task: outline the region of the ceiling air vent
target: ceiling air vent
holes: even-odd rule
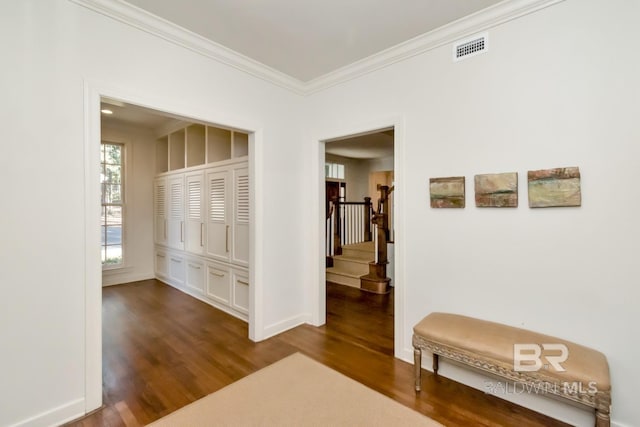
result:
[[[458,61],[486,52],[488,49],[488,36],[487,32],[482,34],[478,34],[457,42],[453,46],[453,61]]]

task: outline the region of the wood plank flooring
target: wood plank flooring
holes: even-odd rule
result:
[[[448,426],[564,426],[564,424],[442,377],[436,377],[427,372],[423,373],[423,391],[417,395],[413,390],[413,365],[393,358],[393,295],[368,294],[353,288],[331,284],[327,285],[327,324],[319,328],[303,325],[260,343],[248,341],[247,324],[155,280],[149,280],[105,288],[103,294],[103,408],[68,425],[75,426],[140,426],[151,422],[274,362],[296,352],[300,352]]]

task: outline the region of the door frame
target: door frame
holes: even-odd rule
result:
[[[125,88],[85,79],[84,84],[84,133],[83,137],[84,185],[84,230],[85,332],[85,414],[102,406],[102,271],[100,249],[100,152],[101,130],[100,110],[101,96],[198,121],[249,131],[249,141],[250,207],[250,255],[249,272],[251,285],[249,292],[249,338],[255,342],[265,338],[263,311],[263,254],[257,250],[263,240],[263,186],[264,178],[263,131],[260,125],[228,117],[221,105],[213,113],[210,108],[204,110],[200,107],[186,107],[179,100],[172,97],[160,98],[158,94],[141,94],[134,88]]]
[[[312,154],[311,199],[309,217],[314,222],[308,226],[312,233],[311,238],[310,299],[311,325],[320,326],[326,324],[326,293],[325,204],[325,143],[329,141],[373,133],[386,129],[394,128],[394,177],[395,181],[394,196],[395,225],[394,262],[395,277],[394,290],[394,357],[403,359],[406,344],[403,329],[405,314],[405,290],[404,243],[405,239],[404,218],[404,141],[405,135],[404,116],[392,116],[361,123],[356,123],[330,131],[317,133],[312,139]]]

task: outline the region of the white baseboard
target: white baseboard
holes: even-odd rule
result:
[[[154,276],[155,279],[190,296],[211,306],[243,321],[248,323],[248,317],[246,314],[238,312],[226,305],[217,302],[204,296],[201,292],[184,285],[173,283],[169,278],[158,276]]]
[[[490,394],[524,407],[578,427],[593,427],[595,418],[594,411],[585,406],[577,406],[564,400],[544,396],[533,393],[510,392],[508,393],[490,393]],[[475,369],[470,368],[440,357],[438,375],[448,378],[487,393],[490,385],[500,382],[504,383],[504,379],[486,375]],[[432,355],[427,351],[422,352],[422,368],[432,373]],[[413,365],[413,348],[404,348],[401,359]],[[613,426],[623,426],[612,421]]]
[[[80,398],[42,413],[31,417],[10,426],[11,427],[42,427],[57,426],[81,417],[85,415],[85,402],[84,398]]]
[[[262,332],[261,337],[261,341],[269,338],[293,328],[302,324],[309,323],[311,320],[311,314],[301,314],[299,315],[293,316],[265,327]],[[222,304],[220,304],[201,295],[188,287],[174,283],[167,278],[157,275],[156,279],[185,293],[210,305],[216,308],[242,320],[247,321],[247,316],[236,312],[231,308]]]
[[[269,338],[293,328],[302,324],[309,323],[311,320],[311,314],[298,314],[300,315],[293,316],[275,323],[267,326],[263,330],[263,335],[262,333],[263,340]]]
[[[140,273],[132,273],[125,271],[112,270],[112,271],[107,270],[103,271],[102,278],[102,285],[103,287],[116,285],[138,281],[151,279],[155,278],[154,272]]]

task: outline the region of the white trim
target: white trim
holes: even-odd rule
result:
[[[102,270],[100,251],[100,184],[99,180],[100,168],[100,146],[101,138],[100,115],[100,94],[95,86],[85,80],[84,85],[85,100],[84,105],[84,167],[85,209],[84,219],[85,225],[85,246],[83,252],[85,256],[85,372],[85,412],[88,413],[102,406]]]
[[[8,426],[9,427],[45,426],[53,426],[62,424],[76,419],[84,415],[85,402],[82,397],[42,413]]]
[[[261,79],[299,94],[304,94],[304,84],[298,80],[268,66],[183,28],[173,23],[123,1],[115,0],[68,0],[74,3],[114,19],[175,44],[222,63]]]
[[[250,227],[249,256],[250,263],[249,274],[250,291],[249,296],[249,338],[256,342],[266,339],[264,326],[263,293],[264,288],[262,283],[264,267],[263,260],[264,250],[263,246],[264,212],[263,186],[265,170],[264,166],[263,129],[256,129],[249,137],[249,167]]]
[[[264,335],[263,339],[269,338],[286,331],[294,328],[305,323],[309,323],[311,317],[307,314],[300,314],[283,320],[270,325],[266,326],[263,331]]]
[[[85,100],[84,105],[84,115],[85,131],[84,137],[85,237],[85,338],[85,414],[102,406],[102,318],[102,271],[99,247],[100,191],[99,175],[100,163],[99,150],[101,138],[100,115],[100,100],[102,96],[202,122],[216,124],[221,123],[236,129],[243,129],[251,134],[248,161],[252,172],[257,174],[252,178],[257,187],[250,192],[250,202],[255,206],[250,225],[250,245],[261,245],[263,230],[262,211],[262,178],[264,160],[262,147],[263,135],[262,126],[226,116],[222,107],[214,113],[209,110],[190,110],[172,98],[159,100],[140,93],[134,89],[117,87],[101,82],[84,79]],[[249,270],[251,275],[249,321],[250,338],[254,340],[264,339],[262,303],[263,251],[252,246]]]
[[[153,279],[155,278],[154,272],[149,272],[145,274],[132,274],[126,271],[108,270],[103,272],[102,288],[103,287],[113,286],[122,284]],[[125,268],[121,270],[128,270],[129,268],[125,267]]]
[[[457,40],[489,29],[564,1],[565,0],[506,0],[495,5],[421,35],[329,73],[310,81],[305,84],[305,94],[311,94],[362,76],[401,61],[409,59],[415,56],[453,42]]]
[[[309,216],[315,223],[310,226],[312,233],[311,238],[310,259],[313,260],[310,269],[310,294],[311,314],[309,322],[317,327],[326,323],[326,275],[325,264],[326,260],[325,245],[325,214],[324,197],[325,185],[324,180],[325,142],[349,136],[370,133],[377,130],[394,128],[394,203],[395,221],[394,226],[396,241],[394,261],[395,276],[394,291],[395,295],[394,320],[394,357],[403,358],[405,347],[403,328],[405,323],[405,264],[404,260],[405,246],[405,228],[404,173],[405,156],[404,145],[404,134],[405,121],[404,116],[393,116],[367,122],[355,124],[313,138],[312,166],[311,187],[311,211]]]
[[[406,207],[405,198],[405,120],[403,115],[394,119],[394,191],[393,196],[394,222],[393,226],[394,234],[394,299],[395,303],[394,312],[394,356],[400,359],[403,350],[407,344],[404,339],[406,320],[405,300],[406,296],[405,275],[406,268],[405,259],[406,238],[405,227]]]
[[[127,256],[128,242],[127,236],[129,227],[128,225],[131,221],[130,216],[132,215],[127,205],[129,204],[129,188],[128,181],[129,177],[133,175],[132,170],[133,159],[132,154],[131,141],[127,139],[117,138],[103,139],[101,134],[101,144],[112,144],[121,145],[123,150],[122,157],[121,166],[124,165],[121,178],[122,184],[122,197],[121,210],[122,208],[121,239],[122,263],[113,265],[106,264],[102,264],[103,280],[105,273],[110,274],[125,273],[130,267],[130,263]],[[102,167],[102,157],[100,161]],[[101,249],[106,245],[101,245]],[[103,225],[101,220],[101,226]]]
[[[180,284],[169,277],[155,278],[170,287],[188,295],[227,314],[244,322],[248,322],[247,316],[245,313],[235,309],[227,302],[219,302],[210,297],[208,297],[190,287],[185,283]]]
[[[565,0],[506,0],[492,6],[372,55],[307,82],[303,82],[241,54],[139,8],[119,0],[68,0],[74,3],[104,15],[225,64],[256,77],[301,95],[309,95],[356,78],[463,38],[489,29],[559,3]]]

